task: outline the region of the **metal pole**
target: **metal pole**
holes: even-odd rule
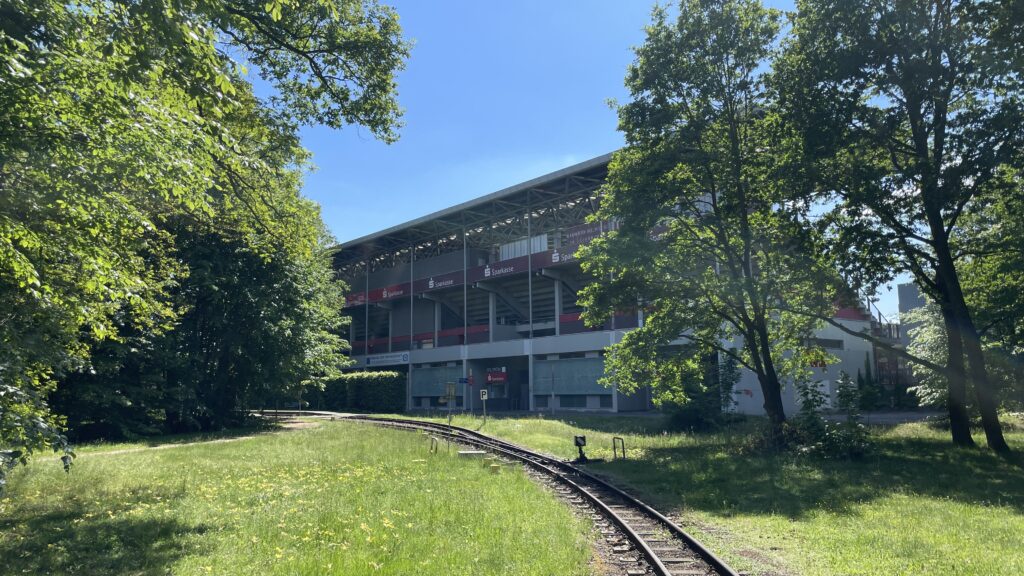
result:
[[[528,300],[529,328],[528,335],[531,340],[533,339],[533,301],[532,278],[533,274],[532,263],[532,199],[531,191],[527,190],[528,207],[527,218],[527,227],[528,275]]]
[[[370,262],[368,258],[367,260],[364,260],[365,276],[364,303],[364,355],[369,355],[369,302],[368,298],[369,282],[369,266]]]
[[[552,363],[549,365],[549,373],[551,390],[550,401],[550,409],[553,416],[555,412],[555,403],[556,398],[555,393],[555,380],[553,372],[553,361],[548,360]]]
[[[463,284],[464,288],[463,307],[463,317],[464,323],[462,352],[462,374],[463,378],[467,377],[468,347],[468,240],[465,225],[465,217],[463,214],[463,227],[462,231],[463,239],[463,273],[464,277]],[[463,410],[466,410],[468,404],[471,404],[472,400],[468,393],[468,386],[464,383],[462,386],[464,398],[464,403]]]
[[[416,322],[416,296],[413,292],[413,287],[416,282],[416,276],[413,269],[416,264],[416,246],[409,246],[409,364],[406,368],[406,388],[408,391],[406,395],[406,410],[413,410],[413,335],[416,331],[413,329]]]
[[[527,348],[529,352],[528,361],[528,374],[529,406],[532,411],[534,406],[533,387],[533,380],[534,376],[533,365],[533,351],[532,347],[533,333],[533,301],[532,278],[533,274],[532,263],[532,192],[527,189],[527,240],[528,262],[528,316],[529,327],[528,334],[529,344]]]

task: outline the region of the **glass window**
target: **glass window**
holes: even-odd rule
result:
[[[587,395],[558,395],[560,408],[586,408]]]
[[[835,349],[840,350],[844,349],[844,341],[840,339],[812,338],[814,344],[823,348],[828,349]]]

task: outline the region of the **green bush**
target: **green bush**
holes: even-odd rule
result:
[[[846,416],[841,422],[827,421],[821,416],[821,410],[826,404],[826,393],[815,383],[804,382],[796,384],[801,407],[796,416],[785,425],[786,442],[799,453],[827,458],[842,459],[855,459],[863,456],[870,450],[870,441],[859,411],[861,401],[858,388],[848,374],[840,371],[837,393],[839,411]]]
[[[406,398],[406,374],[394,371],[346,372],[339,378],[328,383],[323,392],[323,405],[325,409],[340,411],[383,412],[399,412],[405,410]]]

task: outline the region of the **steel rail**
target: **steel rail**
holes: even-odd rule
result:
[[[386,421],[382,419],[357,417],[348,419],[373,422],[388,427],[410,430],[421,430],[428,428],[453,441],[485,448],[490,451],[522,462],[541,471],[572,488],[582,495],[603,514],[612,520],[634,545],[641,550],[645,557],[645,561],[653,568],[658,576],[671,576],[671,572],[663,563],[647,542],[633,530],[631,526],[597,496],[564,474],[542,462],[527,450],[507,448],[496,443],[461,435],[458,430],[447,430],[447,425],[441,425],[441,428],[421,426],[422,422],[396,419]],[[551,459],[541,457],[545,460]]]
[[[625,499],[662,523],[674,535],[682,540],[707,563],[724,576],[738,576],[738,574],[721,559],[678,525],[649,505],[637,498],[627,493],[603,479],[567,462],[545,457],[565,468],[608,490]],[[464,433],[488,439],[509,446],[517,446],[506,441],[494,438],[469,429],[460,428]]]
[[[647,542],[629,526],[627,522],[592,492],[553,467],[557,467],[578,476],[623,500],[655,520],[681,541],[720,576],[738,576],[737,572],[692,536],[668,518],[647,504],[604,480],[572,464],[466,428],[421,420],[359,416],[348,416],[343,419],[367,422],[413,430],[430,430],[450,439],[486,448],[521,461],[541,470],[573,488],[611,519],[633,544],[644,553],[646,562],[659,574],[668,576],[672,573],[663,563]]]

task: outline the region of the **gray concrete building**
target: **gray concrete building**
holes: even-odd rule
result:
[[[647,390],[629,396],[598,383],[604,372],[604,349],[644,322],[642,310],[624,310],[599,327],[585,327],[576,296],[586,281],[575,254],[577,248],[617,226],[615,222],[588,222],[598,205],[598,190],[607,175],[608,154],[340,245],[334,261],[339,274],[351,286],[345,309],[352,318],[349,337],[353,357],[362,368],[388,367],[408,374],[407,404],[410,409],[436,409],[445,406],[450,386],[454,386],[454,408],[480,409],[480,389],[487,389],[489,410],[585,410],[619,412],[645,410],[653,407]],[[822,369],[823,386],[830,388],[839,369],[853,373],[873,358],[871,347],[833,328],[819,335],[844,363]],[[761,413],[760,390],[748,372],[738,387],[737,407],[744,412]],[[855,311],[844,321],[869,327],[870,318]],[[786,399],[790,409],[795,405],[791,389]]]

